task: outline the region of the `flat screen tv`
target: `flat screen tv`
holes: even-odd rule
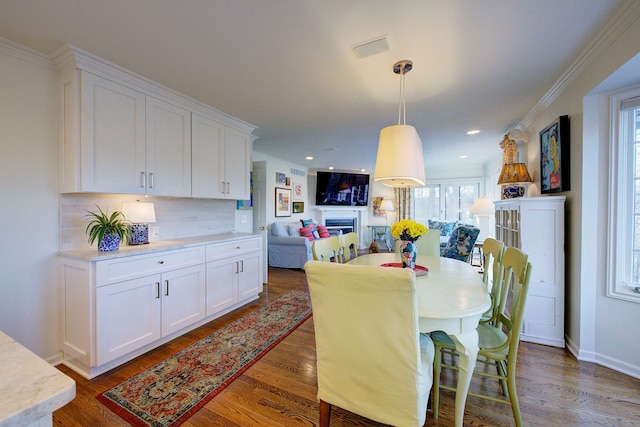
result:
[[[316,199],[316,205],[345,206],[367,206],[369,195],[369,174],[363,174],[317,171]]]

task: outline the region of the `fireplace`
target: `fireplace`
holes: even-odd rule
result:
[[[354,232],[356,229],[356,218],[325,218],[325,225],[330,232],[332,231],[341,230],[343,235],[350,232]]]
[[[364,236],[363,224],[366,224],[366,207],[350,207],[328,206],[323,206],[315,209],[318,213],[316,218],[319,224],[325,225],[330,230],[341,230],[343,234],[354,231],[360,236]],[[366,243],[360,239],[360,246]]]

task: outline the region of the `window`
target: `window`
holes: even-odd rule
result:
[[[414,217],[417,221],[426,224],[428,219],[437,219],[445,221],[455,221],[459,220],[466,221],[473,223],[474,221],[468,211],[474,202],[478,197],[480,184],[478,180],[468,180],[470,181],[433,184],[431,184],[413,189],[414,205],[415,210]]]
[[[610,216],[608,256],[609,277],[608,278],[607,295],[626,300],[640,302],[640,89],[622,93],[611,98],[611,134],[612,140],[610,152],[610,183],[609,196]]]

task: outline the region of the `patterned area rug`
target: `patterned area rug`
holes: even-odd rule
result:
[[[311,306],[308,294],[301,291],[292,291],[250,313],[150,368],[97,396],[98,400],[133,426],[179,426],[302,323],[311,316]]]

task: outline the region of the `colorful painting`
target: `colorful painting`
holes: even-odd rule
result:
[[[291,189],[279,188],[275,188],[275,217],[287,217],[291,216]]]
[[[383,197],[374,197],[372,203],[374,216],[384,216],[386,211],[382,211],[380,208],[381,205],[383,200]]]
[[[250,175],[250,196],[249,200],[237,200],[237,210],[248,210],[252,209],[253,205],[253,173],[251,170]]]
[[[568,116],[561,116],[540,132],[541,194],[554,193],[570,190],[569,149],[569,129]]]
[[[293,196],[294,200],[303,200],[303,195],[302,184],[298,182],[293,182]]]

